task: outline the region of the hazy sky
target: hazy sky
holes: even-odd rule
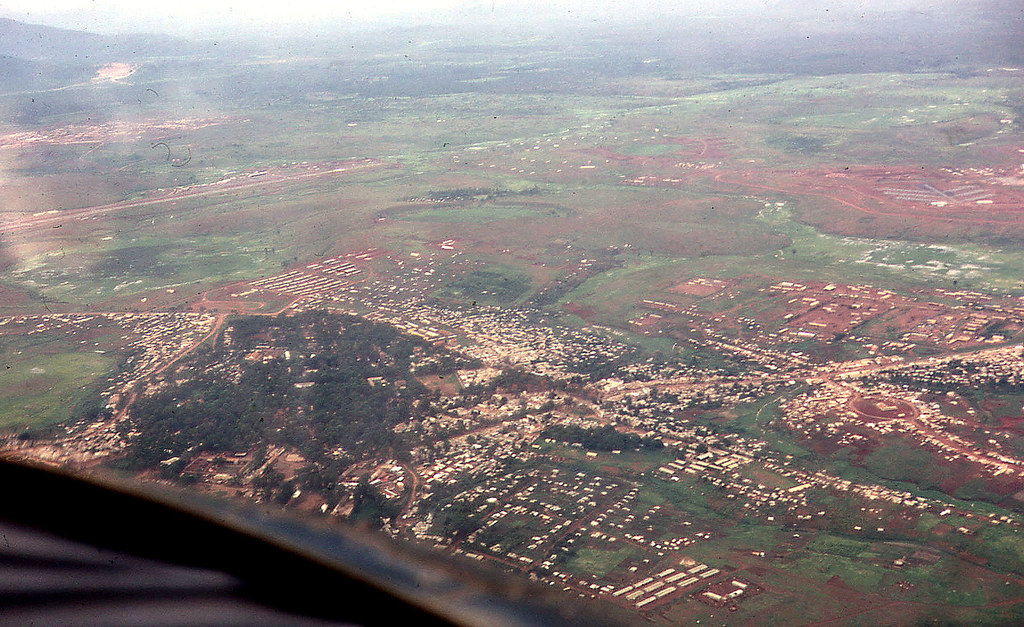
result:
[[[462,20],[524,20],[559,16],[578,21],[605,22],[661,14],[715,18],[739,15],[792,14],[830,20],[853,19],[862,14],[885,10],[915,9],[928,10],[953,0],[842,0],[835,2],[821,0],[587,0],[352,0],[0,0],[0,15],[25,21],[106,33],[152,31],[186,34],[210,33],[226,29],[249,31],[274,30],[330,23],[368,24],[394,21],[412,22]],[[974,4],[969,0],[960,0],[964,4]]]
[[[259,25],[290,24],[322,20],[337,21],[350,20],[364,22],[406,16],[415,16],[472,4],[463,0],[384,0],[377,2],[342,0],[250,0],[246,1],[220,0],[0,0],[0,10],[7,16],[26,21],[108,32],[138,31],[139,27],[178,32],[196,32],[227,25]]]

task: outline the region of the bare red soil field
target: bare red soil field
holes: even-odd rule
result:
[[[946,234],[952,231],[981,227],[985,230],[1016,233],[1024,230],[1024,186],[1005,184],[1014,173],[1010,170],[985,172],[951,169],[926,169],[908,166],[892,166],[792,171],[752,172],[717,172],[714,177],[716,181],[736,186],[795,195],[816,196],[832,202],[848,217],[837,217],[834,211],[801,206],[801,216],[831,232],[870,236],[893,235],[893,228],[913,228],[933,235]],[[858,216],[880,218],[874,221],[857,220]]]
[[[864,419],[868,421],[887,420],[902,418],[911,418],[917,415],[918,411],[911,404],[901,400],[885,397],[856,397],[850,401],[850,407]]]

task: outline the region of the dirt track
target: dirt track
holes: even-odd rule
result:
[[[222,194],[228,194],[240,191],[348,173],[385,166],[385,163],[375,160],[364,160],[325,170],[306,171],[297,174],[274,176],[270,175],[234,180],[227,183],[218,182],[172,190],[157,197],[134,200],[18,218],[3,225],[0,236],[12,236],[45,229],[56,229],[71,221],[81,221],[118,211]]]

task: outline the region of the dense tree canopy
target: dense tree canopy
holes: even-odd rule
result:
[[[423,398],[427,390],[411,372],[414,358],[438,355],[438,349],[414,337],[401,334],[392,327],[352,316],[308,312],[290,317],[241,317],[234,320],[228,333],[229,341],[219,341],[214,349],[196,352],[158,392],[136,400],[124,429],[133,431],[125,462],[131,468],[155,467],[165,459],[190,457],[201,451],[234,451],[248,449],[260,442],[286,443],[323,462],[324,451],[341,446],[352,453],[400,448],[403,444],[392,428],[413,416],[419,399]],[[265,359],[253,352],[269,348],[289,354]],[[454,361],[434,359],[433,368],[454,368]]]
[[[578,443],[591,450],[609,451],[613,450],[650,449],[658,449],[664,446],[661,440],[650,436],[644,437],[635,434],[618,432],[612,425],[592,428],[586,428],[575,425],[553,425],[541,432],[543,437],[565,442]]]

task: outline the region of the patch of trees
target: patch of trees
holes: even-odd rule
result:
[[[454,292],[463,296],[502,303],[510,303],[520,298],[531,288],[532,282],[529,276],[517,273],[493,271],[489,270],[475,270],[468,273],[453,283],[451,287]]]
[[[459,404],[465,407],[469,407],[488,399],[500,390],[510,393],[544,391],[564,391],[570,388],[564,381],[514,368],[506,368],[496,377],[486,384],[476,384],[465,387],[462,392],[462,399]]]
[[[125,433],[134,429],[122,464],[130,469],[150,468],[171,457],[191,458],[202,451],[245,451],[260,443],[279,443],[298,448],[310,462],[324,468],[332,462],[325,452],[341,446],[357,456],[389,449],[397,453],[407,446],[392,427],[413,417],[416,402],[428,392],[409,370],[414,355],[438,352],[432,345],[398,332],[395,328],[354,317],[307,311],[297,316],[272,319],[260,317],[238,318],[233,325],[232,353],[220,348],[196,352],[174,376],[183,382],[171,384],[155,394],[138,399],[130,410],[131,422],[122,427]],[[275,359],[265,363],[241,358],[258,344],[291,349],[291,360]],[[241,369],[236,384],[223,375],[226,366]],[[311,387],[295,387],[299,382],[313,382]]]
[[[136,401],[131,410],[132,424],[122,424],[121,428],[126,432],[133,428],[138,433],[131,438],[125,461],[129,470],[153,467],[166,458],[181,457],[204,450],[225,451],[247,449],[256,443],[263,429],[263,424],[281,404],[284,399],[265,392],[266,384],[274,381],[274,374],[260,375],[248,370],[238,386],[228,382],[195,379],[176,387]],[[261,367],[258,371],[269,370]]]
[[[253,480],[253,487],[264,499],[268,499],[272,497],[275,491],[279,491],[285,479],[284,475],[279,471],[272,467],[265,470]]]
[[[588,449],[603,451],[640,449],[647,450],[655,450],[663,448],[664,444],[661,440],[651,436],[642,437],[636,434],[618,432],[613,426],[609,425],[593,428],[586,428],[575,425],[553,425],[543,431],[540,436],[563,442],[572,443],[578,443]]]
[[[460,499],[453,499],[449,507],[444,508],[440,516],[440,530],[442,535],[450,538],[463,537],[478,529],[481,521],[476,513],[476,508],[471,502]]]
[[[364,521],[375,527],[379,527],[383,519],[392,519],[400,513],[400,507],[397,501],[387,499],[373,486],[369,484],[368,479],[364,476],[359,481],[353,495],[353,509],[349,520],[356,521]]]

